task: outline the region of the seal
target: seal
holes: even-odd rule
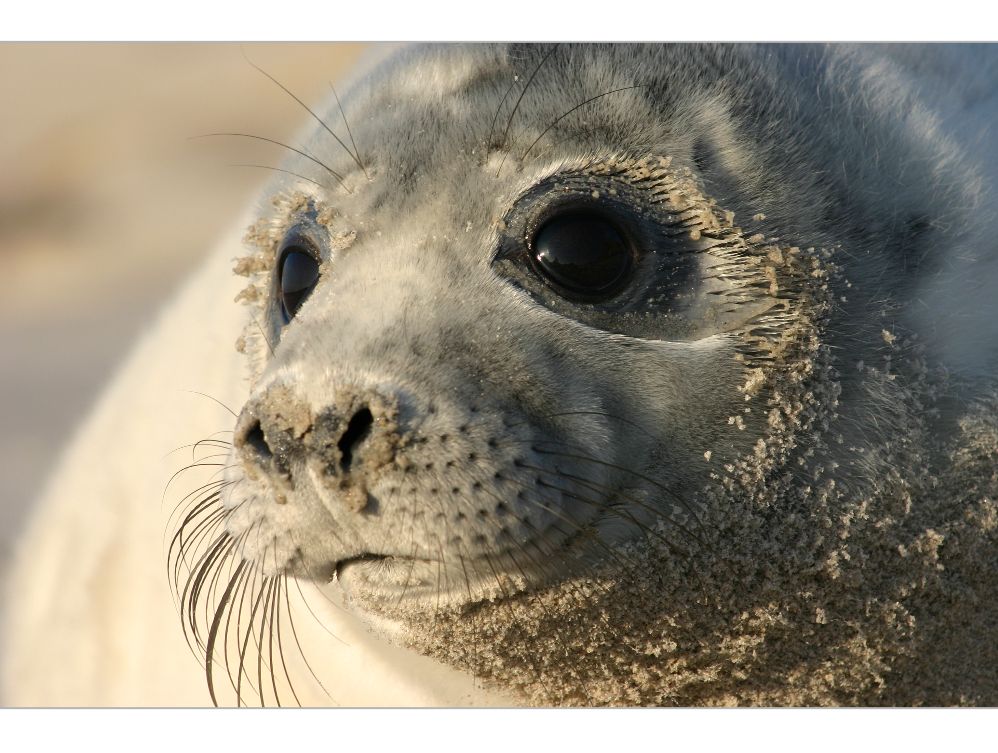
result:
[[[968,71],[992,64],[991,49],[944,47],[933,52],[873,47],[644,45],[479,45],[418,48],[402,52],[316,114],[303,148],[294,147],[254,213],[233,278],[225,268],[235,246],[227,241],[142,345],[108,395],[52,489],[43,536],[23,550],[5,684],[11,699],[53,698],[45,668],[24,668],[32,646],[58,647],[77,693],[108,702],[188,701],[199,673],[212,702],[597,705],[990,705],[997,702],[998,555],[996,337],[989,287],[997,278],[990,164],[969,151],[995,88]],[[214,424],[190,450],[193,460],[169,483],[176,502],[168,526],[168,570],[182,625],[167,642],[161,586],[142,588],[162,566],[150,553],[148,459],[80,499],[95,453],[124,445],[128,460],[209,415]],[[174,414],[158,403],[179,362],[209,399]],[[177,659],[181,632],[204,663],[202,672]],[[69,525],[53,533],[56,506]],[[219,342],[237,336],[237,356]]]

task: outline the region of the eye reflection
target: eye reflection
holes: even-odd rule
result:
[[[551,218],[536,232],[530,245],[533,264],[536,270],[554,284],[570,293],[586,297],[608,296],[617,292],[630,273],[634,262],[632,247],[625,235],[608,219],[593,211],[575,211]]]
[[[302,246],[292,245],[284,249],[280,265],[279,284],[280,298],[285,319],[289,321],[294,317],[319,280],[319,264],[313,255]]]

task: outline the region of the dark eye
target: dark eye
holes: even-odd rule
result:
[[[631,243],[621,230],[608,219],[597,213],[583,210],[562,214],[547,221],[536,231],[530,244],[531,259],[536,270],[558,287],[571,294],[585,298],[607,297],[617,292],[629,276],[634,264],[634,254]]]
[[[282,251],[279,269],[279,292],[285,320],[290,322],[319,280],[319,264],[315,257],[303,244],[288,244]]]

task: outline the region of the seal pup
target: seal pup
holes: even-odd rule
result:
[[[671,704],[994,704],[998,699],[995,476],[994,320],[984,303],[995,275],[989,160],[974,160],[965,113],[992,91],[962,95],[953,86],[971,66],[993,67],[991,50],[941,50],[936,66],[881,48],[634,45],[428,47],[402,53],[327,107],[265,195],[235,269],[245,284],[237,294],[225,268],[235,246],[226,243],[140,348],[56,481],[44,537],[28,545],[15,589],[8,689],[40,688],[24,665],[42,647],[57,648],[79,689],[113,700],[160,678],[160,694],[192,692],[196,673],[176,661],[180,630],[167,640],[162,605],[149,550],[152,491],[117,475],[83,501],[92,458],[126,442],[128,460],[184,415],[166,414],[159,401],[177,358],[196,369],[201,391],[233,407],[230,442],[217,418],[198,443],[169,530],[169,571],[188,641],[202,656],[211,701],[387,703]],[[221,342],[237,333],[250,381],[239,391],[240,364]],[[55,536],[51,509],[86,520]]]

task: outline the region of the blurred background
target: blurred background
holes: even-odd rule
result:
[[[337,44],[18,44],[0,44],[0,100],[4,114],[0,132],[0,265],[3,292],[0,303],[0,563],[6,563],[16,536],[60,451],[144,326],[269,176],[269,171],[225,166],[232,161],[280,165],[281,149],[240,139],[189,140],[191,136],[218,131],[243,131],[295,144],[295,134],[311,116],[249,64],[247,56],[314,108],[329,95],[329,82],[341,78],[370,48],[358,43]]]

